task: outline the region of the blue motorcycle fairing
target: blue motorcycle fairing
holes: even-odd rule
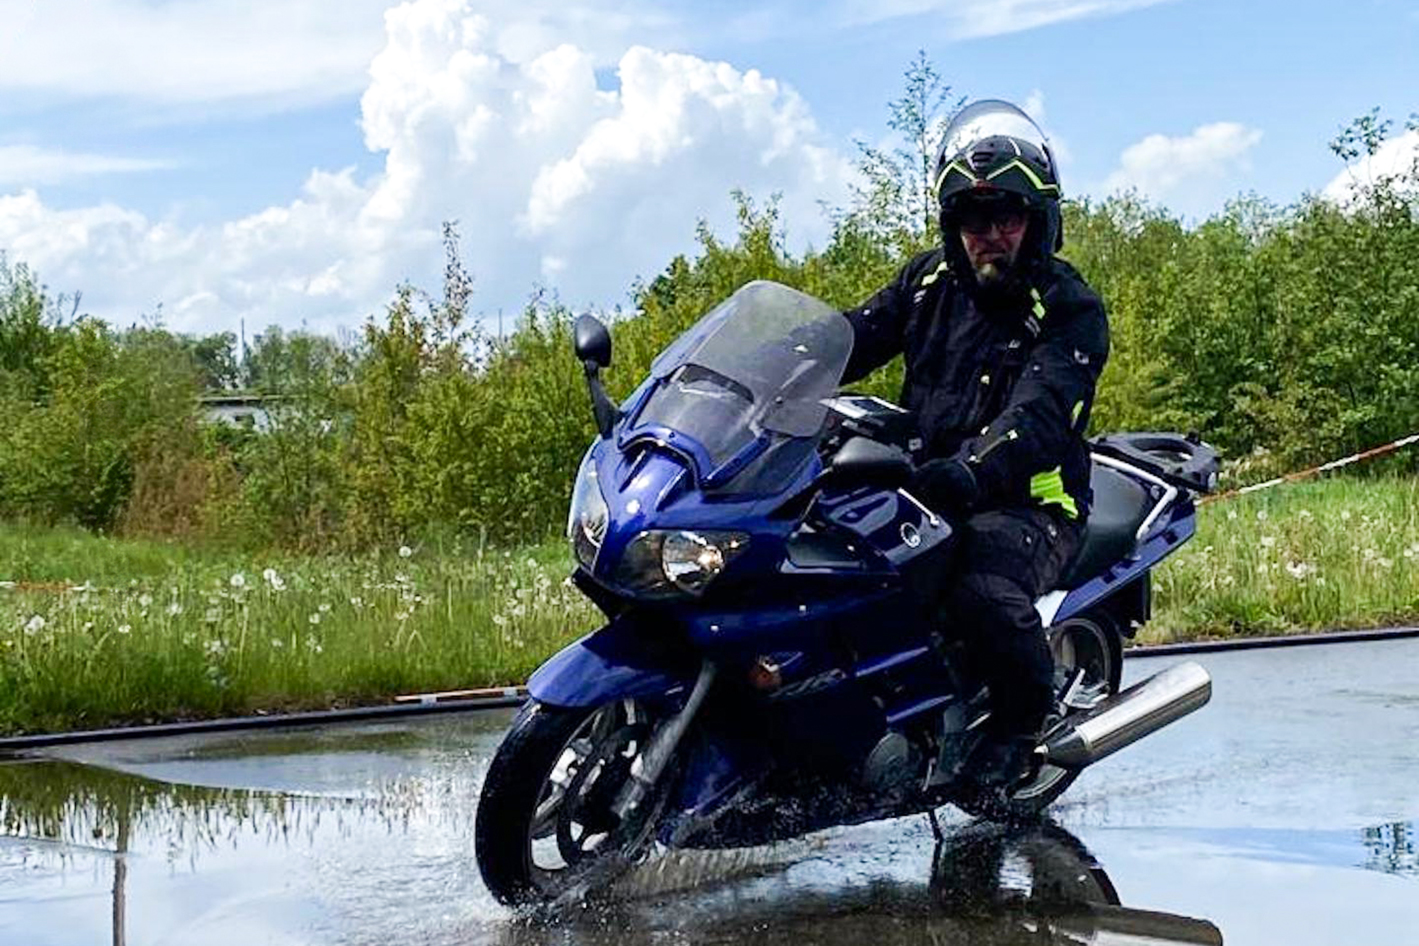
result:
[[[540,702],[563,707],[586,707],[626,698],[672,703],[683,700],[693,682],[698,666],[668,666],[664,654],[657,654],[634,618],[618,617],[600,629],[565,647],[539,667],[528,681],[529,696]]]

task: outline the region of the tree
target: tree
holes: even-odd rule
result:
[[[865,187],[854,187],[854,208],[850,215],[869,230],[898,243],[902,248],[913,249],[933,240],[936,217],[933,174],[935,154],[946,126],[965,103],[964,97],[953,97],[953,90],[931,63],[923,49],[905,71],[903,95],[889,103],[888,127],[899,137],[899,143],[888,151],[857,140],[860,155],[858,166],[867,183]]]

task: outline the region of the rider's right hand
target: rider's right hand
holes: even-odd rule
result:
[[[907,490],[931,508],[944,513],[953,518],[960,518],[969,512],[979,498],[979,488],[973,473],[963,462],[955,459],[937,459],[928,461],[917,468]]]

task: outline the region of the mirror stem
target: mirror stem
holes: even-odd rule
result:
[[[604,438],[609,437],[619,417],[619,411],[608,395],[599,378],[599,368],[595,362],[588,360],[583,363],[588,390],[592,403],[593,412],[599,434]]]

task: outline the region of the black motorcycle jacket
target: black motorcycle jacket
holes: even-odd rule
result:
[[[1053,257],[1014,302],[987,313],[955,277],[940,248],[912,259],[891,283],[847,315],[856,338],[843,383],[857,381],[901,352],[906,370],[899,403],[915,412],[925,443],[925,458],[954,458],[968,464],[981,491],[977,508],[1031,505],[1053,506],[1072,519],[1088,515],[1090,462],[1083,432],[1087,429],[1096,386],[1109,352],[1108,320],[1101,301],[1072,266]]]

